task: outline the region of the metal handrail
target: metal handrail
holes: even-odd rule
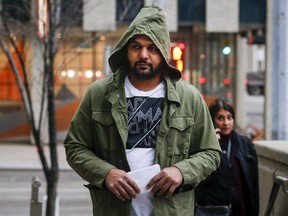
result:
[[[264,216],[270,216],[272,209],[278,193],[280,186],[282,186],[285,193],[288,193],[288,178],[287,178],[280,176],[275,176],[274,178],[274,182],[270,195],[267,205],[267,207],[264,213]]]

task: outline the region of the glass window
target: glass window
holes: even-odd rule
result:
[[[3,16],[8,19],[13,20],[19,21],[25,23],[30,21],[31,13],[31,1],[29,0],[2,0],[2,4]]]

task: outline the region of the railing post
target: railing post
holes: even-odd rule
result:
[[[270,216],[272,209],[278,193],[280,186],[282,186],[285,193],[288,193],[288,179],[281,176],[275,176],[274,181],[273,187],[271,192],[270,195],[265,212],[264,211],[264,216]]]
[[[41,182],[39,178],[37,176],[32,178],[32,188],[31,192],[30,209],[30,216],[41,216],[42,214],[42,201],[41,203],[38,199],[39,191],[39,187],[41,186]]]

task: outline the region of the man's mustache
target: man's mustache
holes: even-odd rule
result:
[[[134,65],[141,64],[139,65],[144,64],[151,66],[152,65],[145,60],[140,60],[134,63],[136,64]]]

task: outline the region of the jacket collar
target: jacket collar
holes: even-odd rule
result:
[[[126,75],[126,73],[124,72],[126,69],[127,68],[124,68],[117,70],[116,73],[115,73],[109,77],[109,80],[107,86],[107,90],[105,94],[106,98],[110,97],[112,95],[119,94],[117,95],[125,94],[124,89],[124,82]],[[164,79],[166,84],[166,96],[167,100],[171,102],[176,104],[176,106],[180,106],[181,103],[180,100],[179,96],[176,90],[177,79],[172,79],[168,76],[170,75],[164,75]]]
[[[177,81],[174,79],[169,78],[169,76],[164,76],[164,79],[166,83],[166,90],[167,100],[173,102],[178,106],[180,106],[181,103],[180,100],[179,96],[176,90],[176,87]]]

